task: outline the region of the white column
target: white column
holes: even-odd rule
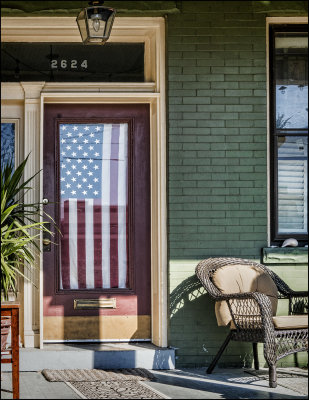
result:
[[[26,180],[39,171],[40,167],[40,98],[41,92],[44,82],[20,82],[25,94],[24,107],[24,157],[29,156],[25,169],[24,179]],[[24,309],[24,347],[39,347],[40,307],[39,285],[40,283],[40,256],[38,253],[35,260],[35,268],[30,271],[26,267],[24,273],[30,280],[24,279],[24,297],[23,301]],[[36,203],[40,201],[40,184],[41,174],[38,174],[30,183],[30,187],[34,188],[26,193],[25,198],[25,203]]]

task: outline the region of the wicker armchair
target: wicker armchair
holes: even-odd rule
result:
[[[220,320],[220,311],[225,307],[230,316],[230,332],[207,370],[210,375],[230,340],[252,342],[253,346],[254,365],[255,369],[259,370],[257,343],[264,343],[264,356],[269,367],[269,386],[273,388],[277,386],[276,367],[276,361],[290,354],[302,351],[308,351],[308,292],[295,292],[281,279],[272,271],[265,266],[251,261],[238,258],[210,258],[200,262],[196,268],[196,274],[207,291],[216,301],[216,317],[219,325],[227,325]],[[275,317],[277,299],[289,299],[289,316]],[[255,283],[251,282],[252,290],[242,291],[243,280],[248,280],[256,273]],[[264,288],[271,286],[275,286],[276,298]],[[220,274],[226,280],[225,287],[220,286]],[[239,270],[242,275],[238,281]],[[240,290],[235,290],[236,286]]]

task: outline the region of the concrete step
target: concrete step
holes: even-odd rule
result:
[[[136,343],[115,343],[93,344],[76,343],[54,344],[44,344],[44,349],[20,348],[20,371],[39,371],[45,369],[108,369],[131,368],[142,368],[159,370],[162,369],[175,369],[175,349],[171,348],[161,348],[149,343],[140,342]],[[1,364],[2,371],[11,371],[11,364]]]

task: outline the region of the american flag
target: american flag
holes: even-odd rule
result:
[[[127,124],[101,124],[60,124],[60,180],[61,202],[61,288],[66,289],[123,288],[127,288],[128,280],[128,258],[127,254],[128,244],[128,135]]]

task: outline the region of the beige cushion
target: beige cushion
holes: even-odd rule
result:
[[[275,329],[283,330],[284,329],[303,329],[308,328],[308,315],[290,315],[288,316],[279,316],[273,317],[273,321],[274,323]]]
[[[213,276],[213,282],[222,293],[227,294],[235,293],[258,292],[266,294],[270,299],[272,306],[272,311],[273,315],[276,315],[278,299],[277,298],[278,295],[277,288],[271,277],[259,267],[242,264],[238,264],[234,265],[227,265],[217,270]],[[216,317],[219,326],[226,326],[232,319],[227,303],[224,301],[217,301],[215,307]]]

